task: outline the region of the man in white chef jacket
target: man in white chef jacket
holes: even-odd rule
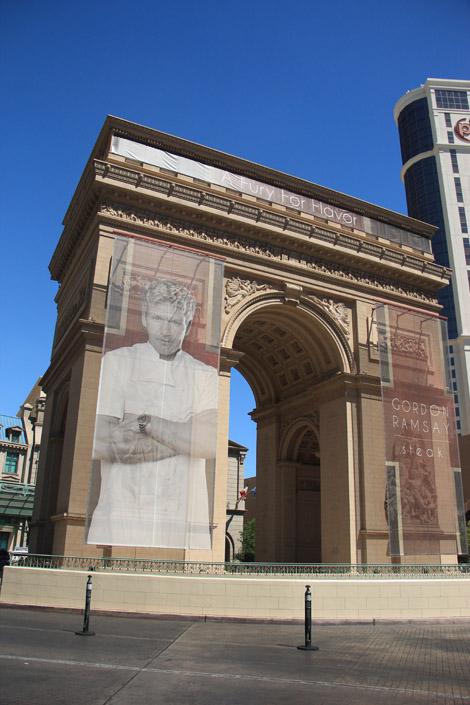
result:
[[[211,544],[205,462],[215,458],[218,381],[217,371],[181,350],[182,344],[191,327],[196,305],[192,295],[183,285],[168,279],[158,279],[147,285],[143,291],[142,322],[148,334],[148,341],[108,352],[103,356],[95,433],[94,458],[101,461],[101,487],[99,500],[92,517],[87,540],[89,544],[209,549]]]

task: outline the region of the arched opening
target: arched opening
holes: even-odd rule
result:
[[[235,556],[235,549],[234,542],[232,536],[228,533],[226,533],[225,538],[225,559],[224,557],[225,562],[229,562],[233,560]]]
[[[291,514],[290,518],[295,534],[295,563],[318,563],[322,561],[321,542],[321,466],[320,447],[317,428],[312,420],[300,418],[286,432],[285,437],[281,443],[281,457],[285,456],[285,464],[287,469],[291,468],[295,476],[295,501],[291,503]]]
[[[248,448],[244,461],[244,478],[247,479],[256,475],[256,425],[250,416],[250,412],[254,409],[256,405],[254,396],[251,388],[249,384],[243,376],[236,368],[231,371],[230,390],[229,439]]]
[[[345,337],[329,317],[310,301],[300,299],[297,305],[289,305],[274,299],[251,302],[232,324],[231,348],[240,356],[237,368],[252,388],[256,406],[251,415],[257,426],[256,514],[257,522],[256,561],[306,562],[311,563],[329,560],[328,552],[322,548],[322,534],[329,535],[323,529],[334,521],[333,513],[328,517],[336,482],[326,481],[326,496],[323,491],[322,476],[334,466],[335,437],[325,432],[327,450],[324,464],[320,428],[320,418],[331,411],[331,401],[342,394],[331,391],[341,376],[353,368],[352,357]],[[347,444],[347,429],[341,419],[341,439],[339,445]],[[343,456],[339,464],[337,480],[345,470]]]

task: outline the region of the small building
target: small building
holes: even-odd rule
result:
[[[244,526],[248,522],[256,518],[256,499],[257,487],[256,489],[257,479],[255,475],[254,477],[246,478],[245,481],[245,486],[247,489],[245,503]]]
[[[239,444],[229,440],[228,447],[227,499],[226,523],[225,554],[225,561],[228,562],[234,559],[239,551],[241,546],[240,534],[243,529],[245,509],[245,501],[242,493],[244,490],[244,465],[248,448]]]
[[[0,415],[0,547],[11,551],[18,547],[26,547],[28,543],[29,524],[32,514],[36,479],[40,448],[45,401],[39,379],[16,416]]]

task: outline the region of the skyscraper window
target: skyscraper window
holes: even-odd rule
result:
[[[461,181],[459,177],[455,177],[454,180],[455,184],[455,188],[457,200],[459,202],[463,202],[463,195]]]
[[[461,228],[462,233],[468,233],[468,228],[466,216],[465,209],[464,207],[459,207],[459,213]]]
[[[436,99],[436,105],[438,108],[457,109],[468,110],[469,108],[468,96],[466,91],[460,91],[436,89],[435,93]]]

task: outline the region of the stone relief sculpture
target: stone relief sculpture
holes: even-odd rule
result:
[[[231,309],[249,295],[268,289],[268,285],[264,284],[259,284],[256,281],[244,280],[237,276],[232,278],[226,282],[225,307],[225,313],[229,313]]]
[[[391,347],[394,351],[415,359],[426,360],[428,355],[428,352],[426,348],[426,341],[420,336],[415,336],[399,334],[390,335],[390,341]]]
[[[328,312],[335,320],[338,324],[343,332],[347,335],[349,335],[349,312],[347,308],[344,303],[340,302],[336,302],[331,299],[324,298],[321,302],[323,306]]]
[[[325,298],[321,299],[315,296],[311,298],[327,312],[335,321],[339,326],[343,333],[348,336],[350,331],[349,311],[343,302],[335,302],[334,300]]]

